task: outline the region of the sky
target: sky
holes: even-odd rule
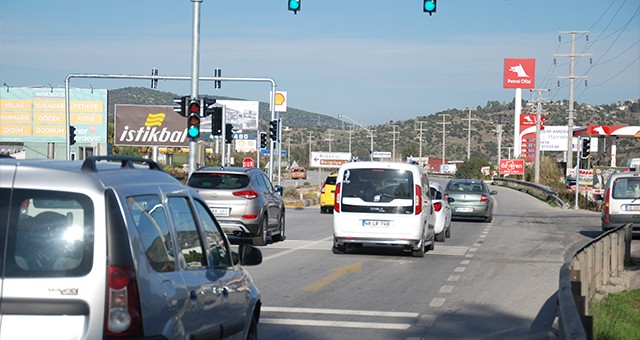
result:
[[[287,91],[287,106],[331,116],[345,115],[364,126],[411,119],[450,109],[476,108],[490,101],[511,102],[516,90],[503,88],[504,58],[534,58],[536,62],[535,88],[550,89],[545,98],[556,101],[569,99],[570,57],[553,55],[572,53],[571,35],[560,32],[589,31],[575,35],[574,53],[592,55],[575,57],[574,75],[581,77],[574,81],[574,98],[576,102],[597,105],[640,99],[640,2],[636,0],[533,0],[440,0],[432,17],[422,11],[422,0],[302,0],[298,14],[287,10],[286,0],[202,0],[200,4],[199,76],[213,76],[214,68],[220,68],[224,77],[273,78],[279,91]],[[122,0],[100,1],[0,0],[0,85],[12,87],[63,87],[68,74],[149,75],[155,67],[161,76],[191,76],[193,60],[194,4],[191,0]],[[224,96],[268,102],[271,85],[259,82],[222,82],[222,89],[214,89],[211,81],[200,81],[199,94]],[[150,87],[150,80],[73,79],[70,87],[116,89],[126,87]],[[191,81],[159,81],[158,90],[184,95],[191,94]],[[529,90],[522,90],[523,99],[533,98]]]

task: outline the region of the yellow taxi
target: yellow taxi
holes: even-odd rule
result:
[[[307,179],[307,170],[303,167],[296,167],[291,170],[291,179]]]
[[[320,209],[321,213],[332,213],[334,204],[334,197],[336,186],[337,172],[333,172],[328,175],[321,188],[320,203]]]

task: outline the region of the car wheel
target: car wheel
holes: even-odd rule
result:
[[[445,235],[446,231],[444,231],[440,233],[435,235],[435,241],[440,242],[445,242]]]
[[[332,248],[332,252],[335,254],[345,254],[346,252],[346,245],[339,245],[335,243],[335,240]]]
[[[420,249],[416,250],[412,249],[412,256],[421,258],[424,257],[426,252],[425,247],[425,241],[423,241],[420,247]]]
[[[484,221],[487,222],[492,222],[493,216],[491,215],[486,217],[485,217]]]
[[[430,244],[426,247],[426,251],[433,251],[435,248],[435,233],[431,240]]]
[[[450,227],[446,228],[445,232],[445,236],[446,238],[450,238],[451,236],[451,226],[448,226]]]
[[[272,238],[272,240],[277,241],[284,241],[285,237],[285,217],[284,212],[281,212],[279,227],[279,232],[277,235],[273,235]]]
[[[326,212],[325,208],[321,206],[320,208],[320,212],[321,214],[326,213]]]
[[[268,219],[266,215],[262,218],[260,234],[254,237],[253,238],[253,245],[258,246],[265,246],[267,245],[268,223]]]
[[[249,331],[248,329],[246,340],[257,340],[258,338],[258,322],[255,315],[251,319]]]

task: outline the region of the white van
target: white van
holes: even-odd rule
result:
[[[343,164],[339,170],[336,185],[333,221],[334,229],[333,252],[339,254],[345,253],[350,246],[372,245],[377,244],[402,246],[416,257],[424,257],[426,250],[433,250],[435,237],[434,228],[435,218],[430,195],[428,173],[421,167],[414,164],[379,162],[354,162]]]
[[[640,230],[640,172],[621,172],[613,174],[609,177],[604,196],[604,206],[601,217],[602,225],[602,230],[605,231],[629,223],[633,223],[633,230]]]

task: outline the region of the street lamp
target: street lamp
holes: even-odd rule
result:
[[[357,125],[369,133],[370,137],[370,158],[373,162],[373,132],[362,125],[355,121],[349,117],[348,116],[339,114],[337,119],[341,119],[345,118]]]

